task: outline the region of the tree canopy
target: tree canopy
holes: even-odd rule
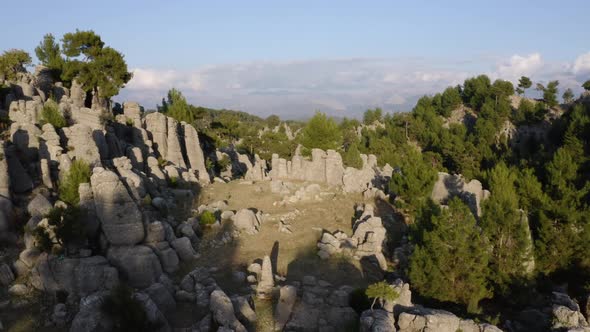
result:
[[[17,73],[26,71],[25,66],[29,65],[33,62],[30,56],[27,52],[17,49],[12,49],[4,52],[0,57],[0,75],[4,75],[5,79],[10,80],[16,79]]]
[[[302,132],[302,137],[301,141],[302,145],[309,149],[317,148],[326,150],[331,149],[340,149],[342,142],[342,135],[337,123],[331,118],[327,117],[325,113],[317,111],[313,117],[308,121]]]

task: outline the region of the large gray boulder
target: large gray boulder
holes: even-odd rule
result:
[[[238,230],[243,231],[249,234],[254,234],[258,233],[258,231],[260,224],[258,219],[256,215],[252,210],[246,209],[241,209],[235,213],[235,214],[232,218],[234,225]]]
[[[93,256],[85,258],[61,258],[43,253],[39,257],[31,272],[31,283],[37,289],[52,292],[63,290],[71,294],[78,296],[85,296],[94,292],[109,289],[117,285],[119,280],[117,270],[111,266],[105,258],[101,256]]]
[[[68,149],[68,153],[72,158],[81,159],[93,166],[100,166],[101,155],[100,154],[99,148],[94,138],[94,131],[90,126],[83,124],[76,124],[69,127],[65,127],[62,129],[67,139]]]
[[[246,332],[247,330],[237,318],[234,311],[233,305],[231,300],[221,289],[216,289],[211,293],[210,298],[210,309],[212,316],[214,320],[219,326],[230,329],[236,332]]]
[[[291,315],[294,306],[297,299],[297,289],[293,286],[288,285],[281,287],[280,292],[279,300],[276,306],[274,316],[275,321],[274,326],[275,331],[282,331],[284,327],[288,321]]]
[[[108,250],[107,257],[110,263],[118,269],[123,279],[128,281],[130,286],[140,288],[145,288],[156,282],[162,273],[162,268],[158,258],[154,252],[149,247],[138,245],[139,246],[117,247],[112,247]]]
[[[27,210],[31,217],[40,217],[44,216],[49,213],[52,207],[51,203],[50,203],[46,197],[40,194],[36,194],[34,198],[31,200],[27,206]]]
[[[198,173],[197,176],[200,183],[205,184],[209,184],[210,180],[205,164],[205,160],[202,148],[201,148],[197,132],[193,126],[189,124],[183,122],[182,126],[184,134],[184,143],[186,148],[186,152],[188,160],[188,164],[189,168]]]
[[[379,310],[367,310],[362,313],[360,320],[360,332],[387,332],[396,331],[395,326],[395,321],[393,315],[383,310],[377,309]],[[423,331],[418,329],[414,331]]]
[[[174,119],[169,117],[167,120],[167,146],[168,148],[166,156],[166,160],[181,168],[186,168],[186,167],[182,152],[178,132],[179,127],[178,122]]]
[[[145,233],[142,221],[142,215],[137,205],[133,200],[124,184],[120,181],[118,176],[113,172],[96,166],[91,177],[91,184],[98,218],[101,222],[103,230],[108,241],[114,245],[131,245],[139,243],[144,239]]]
[[[159,112],[153,112],[146,115],[145,119],[146,129],[151,136],[152,142],[152,146],[155,152],[157,152],[162,158],[166,158],[168,149],[167,140],[167,117],[163,114]]]
[[[114,323],[107,315],[103,313],[102,306],[108,293],[109,292],[96,292],[81,299],[78,313],[76,315],[73,320],[69,332],[105,332],[112,331],[114,327]]]

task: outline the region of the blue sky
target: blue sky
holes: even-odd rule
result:
[[[521,74],[527,74],[537,81],[559,78],[563,87],[576,85],[590,70],[590,45],[588,41],[590,1],[366,1],[101,1],[85,2],[69,1],[47,1],[8,2],[3,5],[3,26],[8,28],[0,40],[0,49],[21,48],[32,52],[44,34],[50,32],[59,37],[76,29],[93,29],[109,45],[124,53],[129,66],[135,73],[135,77],[117,99],[136,99],[149,108],[155,105],[167,89],[173,86],[180,88],[192,103],[213,107],[237,108],[262,115],[274,113],[293,118],[304,116],[317,108],[338,115],[357,115],[366,107],[381,106],[388,110],[407,110],[419,95],[435,92],[449,84],[460,83],[465,77],[481,73],[513,80]]]

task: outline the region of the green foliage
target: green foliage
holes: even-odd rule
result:
[[[532,86],[532,82],[529,78],[525,76],[521,76],[520,80],[519,78],[518,88],[523,92],[519,92],[519,94],[521,93],[523,94],[527,91],[525,90],[529,88]]]
[[[590,80],[585,81],[582,85],[582,86],[586,91],[590,91]]]
[[[62,79],[69,81],[76,79],[86,92],[92,91],[99,94],[102,98],[109,98],[117,94],[122,87],[131,79],[132,73],[128,72],[128,68],[123,55],[114,49],[105,45],[99,36],[92,31],[84,31],[76,30],[76,32],[64,34],[62,41],[62,51],[66,58],[63,68]]]
[[[437,178],[437,171],[432,165],[431,160],[425,160],[420,152],[410,148],[406,152],[405,158],[402,158],[400,163],[392,176],[389,185],[389,191],[397,196],[401,197],[408,205],[409,210],[414,210],[420,206],[430,195],[434,184]]]
[[[6,80],[12,80],[16,79],[17,73],[26,71],[25,66],[29,65],[33,62],[30,56],[27,52],[17,49],[12,49],[10,50],[4,51],[0,58],[0,78],[3,74]]]
[[[437,111],[441,116],[445,117],[449,117],[452,111],[460,105],[462,101],[460,93],[460,89],[457,87],[447,87],[441,97],[441,104]]]
[[[51,70],[53,78],[56,80],[59,80],[65,63],[65,61],[61,54],[61,50],[59,44],[55,42],[55,37],[51,34],[46,34],[43,39],[40,43],[35,49],[35,53],[41,64],[45,66]]]
[[[399,297],[399,293],[396,292],[394,288],[385,281],[381,281],[376,283],[375,283],[368,286],[365,292],[366,296],[374,299],[371,308],[372,310],[376,300],[387,301],[394,301]]]
[[[127,126],[131,127],[134,126],[134,120],[130,118],[127,118],[125,122]]]
[[[82,211],[78,206],[69,206],[66,208],[60,207],[52,208],[46,216],[49,225],[52,226],[58,243],[63,246],[82,240],[84,236],[84,230],[81,222],[84,211]]]
[[[269,115],[265,120],[266,123],[269,128],[274,128],[280,124],[281,122],[281,120],[279,116],[275,115]]]
[[[64,175],[62,180],[59,186],[59,196],[61,200],[71,205],[77,206],[79,202],[79,195],[78,188],[81,183],[88,183],[90,180],[91,172],[90,167],[86,161],[77,159],[73,161],[69,170],[67,174]]]
[[[308,122],[303,129],[302,134],[303,136],[301,141],[302,145],[309,149],[317,148],[325,150],[332,149],[340,149],[342,142],[342,134],[339,127],[332,118],[328,118],[325,114],[318,111]]]
[[[206,226],[211,225],[216,223],[216,218],[213,212],[205,210],[199,217],[199,224],[202,226]]]
[[[537,90],[542,92],[544,101],[547,105],[549,107],[554,107],[558,105],[558,102],[557,97],[559,81],[555,80],[549,82],[546,87],[539,83],[537,85]]]
[[[492,248],[492,254],[490,259],[491,271],[490,279],[499,293],[503,295],[507,293],[511,284],[518,280],[526,280],[529,274],[526,267],[531,258],[532,250],[532,244],[529,237],[530,233],[526,219],[526,214],[519,210],[519,199],[516,191],[515,184],[517,173],[501,162],[488,173],[488,180],[492,194],[483,204],[483,215],[481,219],[481,225],[490,242]]]
[[[42,124],[46,123],[50,123],[56,129],[60,129],[68,125],[67,124],[66,120],[59,110],[56,102],[50,99],[44,104],[44,106],[41,115]]]
[[[567,88],[564,92],[562,96],[564,103],[569,104],[573,102],[574,98],[574,94],[571,88]]]
[[[54,244],[49,234],[45,228],[41,227],[36,227],[32,232],[35,244],[35,247],[42,252],[51,253]]]
[[[465,80],[463,90],[463,99],[465,103],[469,104],[472,108],[478,109],[482,106],[485,101],[491,94],[491,82],[488,76],[484,75],[481,75],[476,77]]]
[[[409,276],[412,284],[422,296],[426,296],[441,301],[447,301],[461,304],[471,313],[477,312],[479,300],[491,296],[486,279],[488,272],[488,261],[487,242],[467,205],[457,198],[453,198],[449,203],[448,208],[442,210],[434,206],[432,212],[421,215],[424,219],[417,221],[423,233],[416,245],[410,261]]]
[[[142,304],[133,297],[133,291],[130,287],[123,285],[119,285],[112,289],[109,295],[101,305],[101,310],[111,318],[114,324],[113,331],[120,332],[130,332],[153,331],[157,330],[158,327],[149,321],[146,313]]]
[[[222,172],[227,170],[230,165],[231,161],[228,156],[223,156],[221,159],[217,160],[216,165],[218,172]]]
[[[373,109],[375,110],[369,109],[364,113],[363,118],[363,123],[366,125],[370,125],[374,123],[374,122],[378,122],[382,121],[383,114],[382,109],[378,108]]]
[[[362,159],[360,156],[360,152],[357,146],[357,144],[351,144],[342,155],[343,163],[346,167],[351,167],[359,169],[362,168],[363,162],[362,163]]]
[[[179,184],[179,180],[178,177],[173,176],[168,179],[168,186],[171,188],[178,188]]]
[[[164,105],[162,111],[179,122],[183,121],[191,125],[195,120],[194,113],[190,109],[188,104],[185,98],[179,90],[173,88],[168,91],[168,100]]]

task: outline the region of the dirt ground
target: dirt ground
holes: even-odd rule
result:
[[[344,194],[334,188],[322,187],[321,201],[307,200],[285,205],[272,204],[282,200],[283,196],[271,192],[269,182],[260,182],[252,184],[242,181],[236,181],[225,184],[216,183],[206,188],[198,199],[198,204],[205,204],[220,200],[226,200],[230,209],[253,208],[262,212],[265,216],[259,233],[254,235],[243,234],[234,242],[219,248],[205,248],[200,252],[201,258],[195,262],[195,265],[213,266],[219,269],[218,274],[227,274],[231,276],[232,271],[245,271],[247,266],[256,260],[261,259],[266,255],[270,256],[277,274],[284,276],[290,281],[300,280],[306,275],[312,275],[336,285],[346,284],[355,287],[366,285],[360,263],[354,259],[342,256],[336,256],[322,261],[317,255],[317,242],[321,236],[322,230],[333,231],[340,230],[351,235],[355,203],[363,203],[361,194]],[[292,234],[279,232],[280,217],[290,215],[295,217],[288,221]],[[205,239],[217,236],[230,225],[221,225],[220,230],[212,230],[204,234]],[[306,183],[296,183],[301,186]],[[230,283],[228,288],[232,288]]]

